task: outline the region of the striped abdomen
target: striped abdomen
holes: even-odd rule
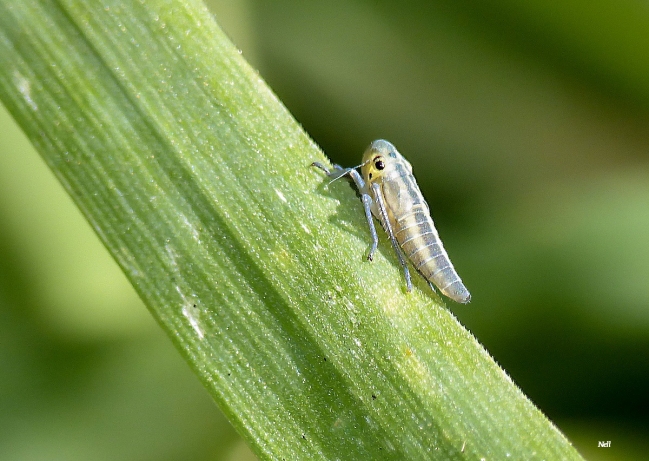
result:
[[[426,204],[412,175],[406,175],[392,180],[383,184],[383,189],[388,211],[389,219],[396,239],[406,255],[421,274],[429,281],[439,288],[442,293],[457,302],[466,304],[470,299],[470,295],[454,268],[443,246],[433,222]]]

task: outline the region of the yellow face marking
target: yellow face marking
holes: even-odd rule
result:
[[[410,164],[394,147],[394,146],[386,141],[375,141],[364,153],[361,165],[361,174],[364,180],[369,183],[382,182],[385,176],[395,169],[397,164],[406,165],[407,169],[411,172],[412,168]]]

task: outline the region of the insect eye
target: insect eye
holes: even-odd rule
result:
[[[385,167],[385,165],[383,161],[379,159],[375,161],[375,164],[374,164],[377,170],[383,170]]]

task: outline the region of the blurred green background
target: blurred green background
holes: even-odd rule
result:
[[[448,305],[524,391],[558,425],[588,460],[640,460],[649,456],[649,4],[639,1],[443,0],[412,2],[338,0],[328,1],[209,1],[217,20],[314,139],[336,163],[355,166],[368,142],[379,137],[391,140],[411,162],[450,255],[474,298],[470,306]],[[4,109],[0,114],[0,456],[1,460],[239,460],[254,459],[156,325],[84,219]],[[611,448],[597,448],[598,441],[611,441]]]

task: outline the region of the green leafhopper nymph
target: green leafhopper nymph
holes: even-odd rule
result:
[[[408,292],[412,290],[412,284],[406,258],[410,260],[413,265],[432,286],[436,285],[444,295],[459,303],[468,303],[471,297],[454,268],[443,246],[430,214],[429,208],[420,190],[412,173],[412,166],[397,150],[392,144],[384,140],[375,140],[367,149],[359,166],[345,169],[335,164],[333,172],[318,162],[312,163],[334,179],[349,175],[354,182],[361,196],[373,241],[367,258],[371,261],[379,243],[373,219],[373,215],[387,232],[404,272]]]

